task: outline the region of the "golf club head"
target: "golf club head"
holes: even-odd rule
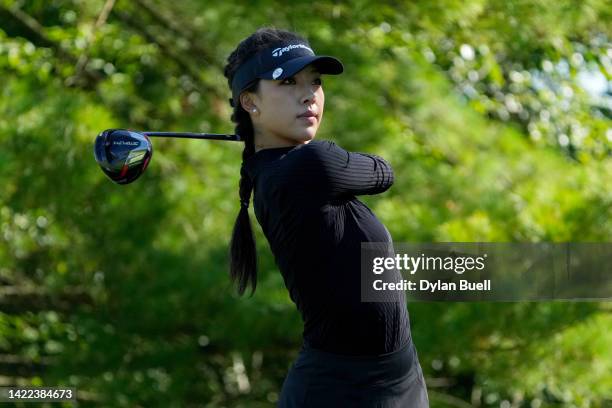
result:
[[[96,138],[94,148],[94,155],[97,162],[105,174],[113,181],[118,184],[127,184],[132,182],[138,178],[144,171],[152,158],[153,150],[150,139],[144,134],[124,129],[108,129],[101,132]]]

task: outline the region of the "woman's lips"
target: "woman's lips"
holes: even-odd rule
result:
[[[298,116],[298,119],[302,119],[305,121],[303,122],[307,122],[311,125],[315,125],[314,124],[319,118],[317,114],[311,111],[307,111]]]
[[[313,124],[317,121],[317,117],[315,116],[301,116],[297,118],[304,120],[304,121],[310,123],[308,124]]]
[[[318,121],[318,113],[313,112],[315,111],[308,110],[297,117],[298,119],[302,119],[303,121],[308,123],[309,125],[313,125],[314,123]]]

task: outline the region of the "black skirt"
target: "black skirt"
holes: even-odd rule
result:
[[[386,408],[420,408],[429,407],[427,391],[416,349],[412,340],[407,345],[393,352],[374,356],[350,356],[331,353],[319,350],[304,344],[284,381],[277,408],[335,407]]]

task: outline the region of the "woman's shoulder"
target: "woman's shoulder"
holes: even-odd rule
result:
[[[339,148],[333,141],[324,139],[314,139],[306,143],[297,145],[290,149],[286,148],[268,149],[260,151],[256,156],[251,158],[245,162],[247,172],[252,179],[265,179],[266,184],[273,183],[282,183],[282,181],[290,180],[295,176],[301,174],[307,174],[318,169],[322,163],[326,161],[331,151],[335,151]]]
[[[310,151],[322,149],[327,149],[337,146],[333,141],[326,139],[314,139],[307,143],[300,145],[298,145],[295,151]]]
[[[298,160],[313,160],[322,159],[331,152],[334,152],[341,148],[336,143],[330,140],[324,139],[314,139],[309,142],[297,146],[288,153],[287,156],[292,162]]]

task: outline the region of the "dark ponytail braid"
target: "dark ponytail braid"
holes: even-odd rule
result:
[[[242,296],[250,281],[252,288],[251,297],[255,291],[257,282],[257,262],[255,241],[249,216],[248,207],[253,186],[252,182],[245,170],[245,163],[255,152],[254,130],[250,115],[243,109],[239,100],[234,102],[234,109],[230,119],[236,124],[235,133],[239,135],[245,144],[242,157],[239,186],[240,210],[233,229],[230,247],[230,279],[237,284],[237,293]],[[229,56],[224,71],[224,75],[228,80],[229,90],[235,73],[242,63],[262,49],[266,48],[275,43],[291,40],[297,40],[307,42],[305,38],[295,33],[271,27],[262,27],[241,42]],[[254,93],[259,91],[259,78],[248,88],[244,90]]]

